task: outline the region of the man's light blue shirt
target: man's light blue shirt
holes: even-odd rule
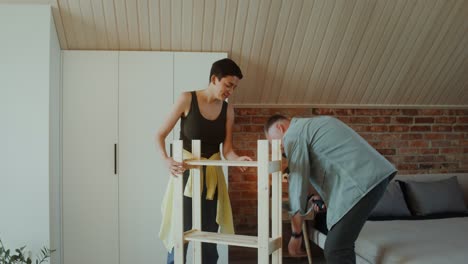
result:
[[[307,198],[310,183],[315,189],[327,205],[327,225],[329,230],[362,198],[379,183],[397,171],[395,167],[346,124],[335,118],[327,116],[320,116],[311,118],[293,118],[283,140],[284,150],[288,160],[289,173],[289,188],[290,214],[293,215],[297,213],[306,214]]]

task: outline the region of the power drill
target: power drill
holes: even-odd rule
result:
[[[314,205],[314,204],[318,206],[319,210],[320,211],[324,211],[326,207],[324,201],[320,199],[318,200],[312,200],[312,195],[308,197],[308,201],[312,202],[312,205]]]

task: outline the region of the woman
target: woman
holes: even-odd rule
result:
[[[180,118],[181,120],[180,139],[183,140],[184,158],[191,157],[191,139],[199,139],[201,143],[201,157],[209,159],[220,159],[219,149],[220,143],[223,143],[223,155],[228,160],[244,161],[252,159],[246,156],[239,156],[234,152],[232,144],[232,134],[234,122],[234,109],[225,100],[234,92],[243,76],[240,69],[236,63],[229,59],[222,59],[214,63],[211,68],[209,85],[206,89],[182,93],[175,104],[167,119],[159,129],[156,140],[160,153],[172,175],[183,174],[184,180],[184,231],[190,230],[192,226],[191,198],[186,195],[192,191],[186,188],[189,176],[186,164],[174,161],[172,157],[168,157],[165,147],[165,139]],[[203,183],[203,189],[201,203],[202,217],[202,231],[217,232],[219,226],[229,233],[233,233],[232,214],[223,178],[221,169],[216,174],[203,167],[204,183],[209,183],[209,177],[217,177],[223,181],[214,187]],[[160,232],[160,237],[170,252],[166,263],[174,263],[173,243],[170,225],[172,221],[168,221],[171,211],[165,210],[165,203],[171,202],[171,197],[165,197],[163,204],[163,221]],[[202,243],[202,263],[216,263],[218,258],[216,244],[210,244]],[[227,218],[220,222],[219,208],[224,212],[228,211]]]

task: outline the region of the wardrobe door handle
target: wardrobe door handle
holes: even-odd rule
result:
[[[114,174],[117,175],[117,144],[114,144]]]

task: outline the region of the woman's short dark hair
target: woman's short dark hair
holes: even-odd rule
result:
[[[276,115],[271,116],[267,121],[264,126],[264,130],[265,134],[267,134],[269,129],[277,122],[283,120],[288,120],[288,118],[286,116],[278,114],[274,114]]]
[[[211,68],[209,81],[211,82],[211,78],[214,74],[216,76],[218,80],[220,80],[224,77],[229,76],[235,76],[242,80],[243,76],[243,75],[238,65],[232,60],[228,58],[226,58],[217,61],[213,63]]]

